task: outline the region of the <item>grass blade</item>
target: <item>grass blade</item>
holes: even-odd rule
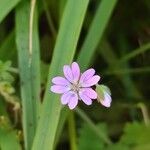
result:
[[[109,70],[104,72],[104,75],[110,75],[117,74],[115,75],[124,74],[140,74],[149,73],[150,71],[150,67],[143,67],[139,68],[132,68],[118,69],[110,70],[109,72]]]
[[[38,31],[37,24],[38,26],[37,20],[37,16],[34,17],[33,28],[32,43],[32,55],[29,51],[29,27],[30,9],[30,5],[28,1],[22,1],[18,7],[16,11],[16,39],[18,52],[19,64],[21,83],[21,94],[23,110],[23,124],[25,143],[25,147],[27,150],[31,148],[36,128],[36,126],[38,118],[38,114],[40,102],[39,98],[40,94],[40,67],[39,46]],[[29,64],[30,62],[31,60],[31,64]]]
[[[111,2],[108,0],[104,0],[100,3],[95,16],[91,25],[90,29],[83,45],[81,49],[81,51],[77,60],[79,63],[82,70],[83,68],[83,70],[87,68],[95,51],[98,44],[102,36],[107,24],[109,20],[116,3],[117,3],[117,0],[112,0]],[[93,38],[94,36],[94,40]]]
[[[76,125],[75,121],[74,112],[70,112],[68,118],[68,129],[70,144],[70,150],[77,150],[78,148],[77,149],[77,144],[76,129]]]
[[[86,69],[88,66],[99,43],[102,37],[103,33],[106,28],[108,22],[110,18],[116,3],[117,3],[117,0],[102,0],[101,3],[100,3],[95,16],[92,23],[86,38],[81,49],[81,51],[79,55],[78,60],[79,64],[82,64],[82,69]]]
[[[66,108],[63,108],[61,111],[59,122],[57,128],[57,132],[55,138],[54,150],[55,148],[56,150],[56,147],[60,139],[61,134],[64,128],[64,125],[68,116],[70,110]]]
[[[4,19],[11,10],[17,5],[20,0],[1,0],[0,3],[0,22]]]
[[[104,59],[107,63],[108,64],[111,71],[115,69],[120,69],[119,68],[123,67],[118,65],[120,67],[118,68],[117,68],[117,64],[116,67],[113,67],[115,66],[113,65],[118,63],[119,60],[117,56],[112,49],[111,45],[106,41],[106,39],[102,41],[100,47],[99,52]],[[134,93],[135,97],[140,98],[142,98],[142,96],[134,84],[132,80],[129,79],[128,83],[130,84],[130,89],[132,89],[132,92],[130,90],[130,94],[131,93]],[[126,87],[128,86],[126,86],[127,84],[125,80],[122,76],[118,76],[119,80],[121,81],[125,88],[126,88],[128,94],[128,89]]]
[[[66,7],[63,15],[61,24],[57,39],[56,45],[54,51],[52,62],[50,67],[48,84],[47,85],[46,92],[44,98],[44,102],[42,108],[42,112],[34,142],[33,146],[33,150],[42,150],[40,149],[47,150],[51,150],[53,149],[55,137],[59,120],[61,110],[61,106],[58,95],[49,92],[50,85],[49,82],[55,76],[59,75],[61,72],[63,65],[71,63],[72,59],[73,59],[79,36],[83,21],[87,7],[89,1],[87,0],[83,0],[82,2],[79,0],[75,1],[73,0],[69,0],[66,5]]]
[[[131,52],[122,57],[119,61],[119,63],[121,63],[129,60],[140,54],[145,52],[146,51],[150,50],[150,43],[146,44],[144,44],[144,45],[140,47],[135,50],[134,50]]]

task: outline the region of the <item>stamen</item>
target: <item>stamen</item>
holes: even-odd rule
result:
[[[78,84],[72,84],[71,87],[72,90],[77,93],[80,91],[80,85]]]

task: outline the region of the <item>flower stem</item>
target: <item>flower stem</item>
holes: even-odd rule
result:
[[[70,144],[70,150],[77,150],[76,138],[75,123],[74,112],[70,112],[68,118],[69,116],[68,121],[68,128],[69,132]]]
[[[102,140],[107,144],[109,145],[113,143],[111,141],[102,131],[100,132],[99,130],[92,121],[84,112],[84,111],[78,108],[77,107],[76,111],[79,116],[88,124],[86,125],[90,125],[89,126],[96,134],[100,139],[101,140]]]

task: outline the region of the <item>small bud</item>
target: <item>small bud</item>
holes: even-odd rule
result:
[[[111,92],[109,88],[107,86],[103,85],[96,85],[96,91],[98,96],[97,97],[97,101],[101,103],[102,105],[106,107],[110,107],[111,105],[112,100],[111,96]]]

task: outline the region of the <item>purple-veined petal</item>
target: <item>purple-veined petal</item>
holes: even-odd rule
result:
[[[80,97],[83,102],[87,105],[91,105],[92,104],[92,100],[85,94],[83,93],[85,92],[80,91],[79,94]]]
[[[63,69],[64,75],[68,81],[70,81],[72,84],[73,80],[73,76],[72,71],[69,65],[64,65]]]
[[[79,80],[80,74],[80,70],[79,65],[75,62],[73,62],[71,66],[73,77],[75,82],[77,82]]]
[[[64,105],[68,104],[71,98],[74,94],[77,94],[72,91],[69,91],[65,93],[61,96],[61,103]]]
[[[94,76],[89,79],[89,80],[85,81],[80,85],[83,87],[89,87],[94,85],[97,84],[100,79],[100,76],[96,75],[94,75]]]
[[[79,80],[80,84],[81,84],[86,81],[90,79],[95,73],[95,70],[92,68],[87,70],[81,75],[80,82]]]
[[[96,99],[97,97],[97,93],[91,88],[83,88],[82,87],[81,92],[87,96],[92,99]]]
[[[77,106],[78,102],[78,95],[74,92],[73,92],[70,97],[70,99],[68,103],[69,108],[72,109],[73,109]]]
[[[112,100],[110,95],[108,93],[104,93],[104,99],[100,101],[102,105],[106,107],[110,107],[111,105]]]
[[[56,76],[58,77],[54,77],[52,80],[52,84],[53,83],[57,85],[62,85],[67,86],[65,85],[70,85],[70,82],[64,78],[62,77]]]
[[[66,92],[70,90],[70,87],[68,86],[62,86],[58,85],[54,85],[50,87],[52,88],[50,90],[55,93],[61,94]]]

